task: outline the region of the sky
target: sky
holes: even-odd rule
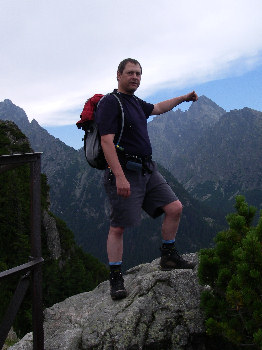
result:
[[[204,94],[226,110],[248,107],[262,111],[262,23],[261,19],[262,7],[262,0],[189,0],[185,1],[163,0],[95,0],[0,0],[0,100],[9,99],[15,104],[24,109],[30,121],[34,119],[56,137],[61,137],[66,143],[78,148],[71,133],[72,127],[78,119],[86,99],[96,93],[107,93],[117,87],[116,74],[117,66],[122,59],[129,57],[137,59],[143,67],[142,81],[136,95],[153,103],[194,90],[200,95]]]

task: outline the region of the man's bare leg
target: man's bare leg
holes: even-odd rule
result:
[[[180,219],[182,212],[182,206],[181,201],[177,200],[163,207],[163,209],[165,213],[165,215],[162,226],[162,236],[163,240],[167,241],[171,240],[175,240],[176,234],[178,230]]]
[[[190,269],[194,268],[195,264],[190,263],[185,260],[180,256],[175,248],[175,240],[176,234],[178,230],[180,219],[182,212],[182,206],[181,201],[177,200],[163,207],[165,215],[162,227],[162,232],[163,244],[161,250],[162,254],[161,256],[160,265],[163,270],[180,269]]]
[[[114,227],[110,226],[110,228],[107,241],[107,250],[109,263],[122,261],[123,253],[123,238],[124,228],[122,227]]]

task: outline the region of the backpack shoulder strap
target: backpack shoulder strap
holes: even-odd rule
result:
[[[125,123],[125,115],[122,103],[120,99],[117,95],[116,92],[113,91],[103,96],[98,102],[96,108],[97,109],[100,103],[106,96],[110,95],[114,96],[117,100],[118,101],[121,113],[122,122],[121,125],[121,130],[116,144],[114,145],[118,148],[122,148],[119,145],[120,142],[123,134]]]
[[[121,126],[121,130],[117,141],[115,145],[115,147],[119,148],[120,150],[121,146],[120,148],[119,144],[121,140],[124,128],[125,120],[124,110],[123,107],[122,103],[120,99],[115,92],[111,92],[106,95],[103,96],[99,101],[97,105],[97,109],[100,103],[103,99],[105,97],[109,95],[111,95],[115,97],[119,104],[120,108],[122,121]]]
[[[119,148],[119,144],[121,140],[124,128],[125,118],[123,107],[123,106],[119,97],[114,93],[111,94],[118,100],[121,112],[122,121],[121,125],[121,129],[117,143],[114,145],[118,148]]]

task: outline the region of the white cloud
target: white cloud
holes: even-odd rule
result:
[[[7,98],[24,108],[30,119],[35,118],[43,125],[75,123],[76,116],[72,111],[79,108],[87,97],[95,93],[111,91],[116,85],[116,69],[120,60],[127,57],[137,58],[143,66],[143,79],[138,95],[145,97],[161,88],[170,87],[181,87],[241,73],[252,69],[261,63],[262,39],[261,0],[222,0],[218,2],[207,0],[180,2],[169,0],[135,0],[131,2],[126,0],[55,0],[0,0],[1,7],[0,22],[1,37],[0,42],[1,47],[0,58],[1,65],[0,100]]]

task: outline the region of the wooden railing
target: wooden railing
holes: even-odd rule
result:
[[[31,255],[28,262],[0,273],[0,281],[15,274],[23,274],[19,281],[16,289],[0,325],[0,349],[2,349],[8,334],[14,322],[15,318],[29,286],[31,277],[32,277],[32,312],[33,334],[33,350],[44,350],[43,312],[42,297],[42,265],[43,261],[41,250],[41,153],[28,153],[24,154],[6,155],[0,157],[0,173],[7,171],[28,163],[30,164],[30,193],[31,205],[30,209],[31,245]]]

